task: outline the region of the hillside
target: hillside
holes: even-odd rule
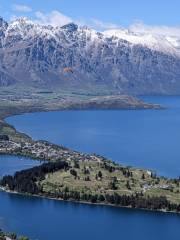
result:
[[[1,18],[0,21],[0,86],[13,87],[30,90],[37,89],[47,89],[51,91],[55,89],[89,93],[128,94],[180,94],[180,59],[179,40],[172,37],[174,36],[152,36],[147,34],[143,35],[139,33],[122,30],[117,30],[105,32],[100,32],[84,27],[79,26],[73,23],[60,27],[56,27],[39,25],[27,19],[22,18],[8,23]]]
[[[27,194],[63,200],[75,201],[88,203],[112,205],[124,207],[138,208],[163,211],[180,212],[180,179],[171,179],[163,177],[159,177],[153,172],[149,170],[141,169],[130,167],[126,167],[95,154],[85,154],[60,146],[55,145],[45,141],[34,141],[31,139],[27,139],[22,136],[20,140],[9,135],[9,139],[4,137],[0,142],[0,154],[9,154],[30,157],[34,159],[46,160],[46,162],[39,166],[17,172],[12,176],[4,176],[0,181],[0,185],[2,190],[23,194]]]

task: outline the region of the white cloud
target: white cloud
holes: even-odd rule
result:
[[[45,13],[39,11],[35,13],[36,17],[36,20],[35,21],[40,24],[47,25],[58,26],[62,26],[67,24],[71,22],[73,22],[73,20],[69,17],[65,15],[58,11],[55,10],[47,14],[43,14]]]
[[[12,6],[12,10],[16,12],[25,12],[23,13],[31,12],[32,11],[31,7],[30,7],[26,5],[15,4]]]
[[[180,26],[174,27],[162,25],[162,26],[155,25],[153,26],[144,24],[143,22],[136,22],[130,26],[129,29],[130,30],[134,32],[141,33],[149,33],[153,35],[155,34],[159,35],[168,36],[180,37]]]
[[[98,19],[91,19],[90,22],[91,26],[95,28],[96,29],[104,30],[111,29],[119,28],[120,26],[116,24],[108,22],[104,22]]]
[[[47,25],[58,26],[62,26],[67,24],[71,22],[73,22],[79,25],[86,25],[97,30],[102,30],[109,29],[118,28],[120,27],[116,24],[111,23],[102,21],[94,18],[88,20],[82,19],[73,19],[56,10],[53,11],[49,13],[44,13],[40,11],[35,12],[35,18],[36,16],[35,22],[40,24]]]
[[[143,33],[155,35],[169,36],[178,37],[179,39],[180,35],[180,26],[175,26],[157,25],[147,25],[140,21],[136,21],[128,27],[126,29],[131,31],[137,33]],[[79,24],[84,24],[89,26],[97,30],[102,31],[113,29],[125,29],[125,28],[120,25],[113,23],[108,22],[104,22],[98,19],[94,19],[93,17],[93,19],[81,21],[79,21]]]
[[[98,31],[102,31],[110,29],[120,28],[120,26],[116,24],[108,22],[104,22],[100,20],[95,18],[87,19],[82,18],[80,19],[75,21],[78,25],[91,27],[92,28]]]
[[[35,16],[33,21],[40,24],[47,25],[58,26],[62,26],[67,24],[71,22],[74,22],[81,26],[84,25],[88,26],[98,31],[103,31],[111,29],[124,29],[123,27],[117,24],[109,22],[105,22],[95,18],[89,19],[73,19],[56,10],[53,11],[48,13],[44,13],[40,11],[35,12]],[[180,26],[169,26],[147,25],[140,21],[135,21],[133,24],[126,28],[129,30],[136,33],[148,33],[153,35],[156,34],[165,36],[169,36],[180,37]],[[32,10],[29,6],[23,5],[16,5],[18,4],[12,6],[14,11],[22,12],[26,13],[32,11]],[[13,16],[13,18],[17,18],[15,17]]]

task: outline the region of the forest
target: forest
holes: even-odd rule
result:
[[[5,176],[1,179],[0,184],[1,186],[7,188],[11,191],[15,191],[20,193],[39,194],[41,191],[41,186],[37,183],[45,179],[46,174],[55,172],[59,170],[64,169],[65,170],[69,168],[68,163],[63,161],[58,161],[60,162],[51,162],[45,163],[39,166],[34,167],[29,169],[16,172],[14,176],[10,176],[10,175]]]

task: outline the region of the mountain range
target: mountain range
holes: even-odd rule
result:
[[[57,27],[41,25],[25,18],[20,18],[8,23],[2,18],[0,18],[0,86],[25,86],[26,88],[63,89],[87,90],[92,92],[105,91],[121,94],[131,94],[135,95],[154,94],[165,94],[171,95],[180,94],[180,39],[174,36],[148,33],[141,33],[135,32],[125,29],[115,29],[102,32],[98,32],[85,26],[84,27],[71,23],[61,27]]]

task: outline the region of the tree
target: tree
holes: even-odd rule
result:
[[[113,190],[117,190],[116,180],[115,182],[114,179],[109,183],[109,186],[112,191]]]
[[[79,162],[75,160],[74,163],[74,168],[80,169],[78,168],[80,168],[79,163]]]
[[[17,235],[15,233],[12,233],[8,234],[8,237],[11,239],[16,240],[17,239]]]
[[[77,175],[77,171],[73,169],[71,169],[70,172],[70,174],[74,176],[76,179]]]
[[[86,176],[84,180],[87,181],[91,181],[89,176]]]
[[[98,201],[100,202],[104,202],[105,200],[105,198],[101,193],[98,197]]]
[[[99,171],[98,174],[98,178],[102,179],[102,175],[103,176],[101,171]]]
[[[142,177],[143,181],[145,178],[145,174],[143,172]]]
[[[90,172],[88,168],[84,167],[84,170],[83,171],[85,175],[90,174]]]
[[[57,171],[65,168],[67,169],[69,168],[68,163],[63,161],[58,161],[60,162],[51,162],[43,164],[39,166],[17,172],[16,172],[14,176],[4,176],[0,181],[0,185],[12,191],[17,191],[21,193],[25,193],[36,194],[40,193],[42,189],[41,189],[37,183],[45,179],[46,175],[49,173],[53,173]]]
[[[131,189],[129,181],[127,181],[126,185],[127,189],[131,190],[129,189]]]
[[[22,236],[21,238],[20,236],[18,240],[29,240],[29,238]]]

